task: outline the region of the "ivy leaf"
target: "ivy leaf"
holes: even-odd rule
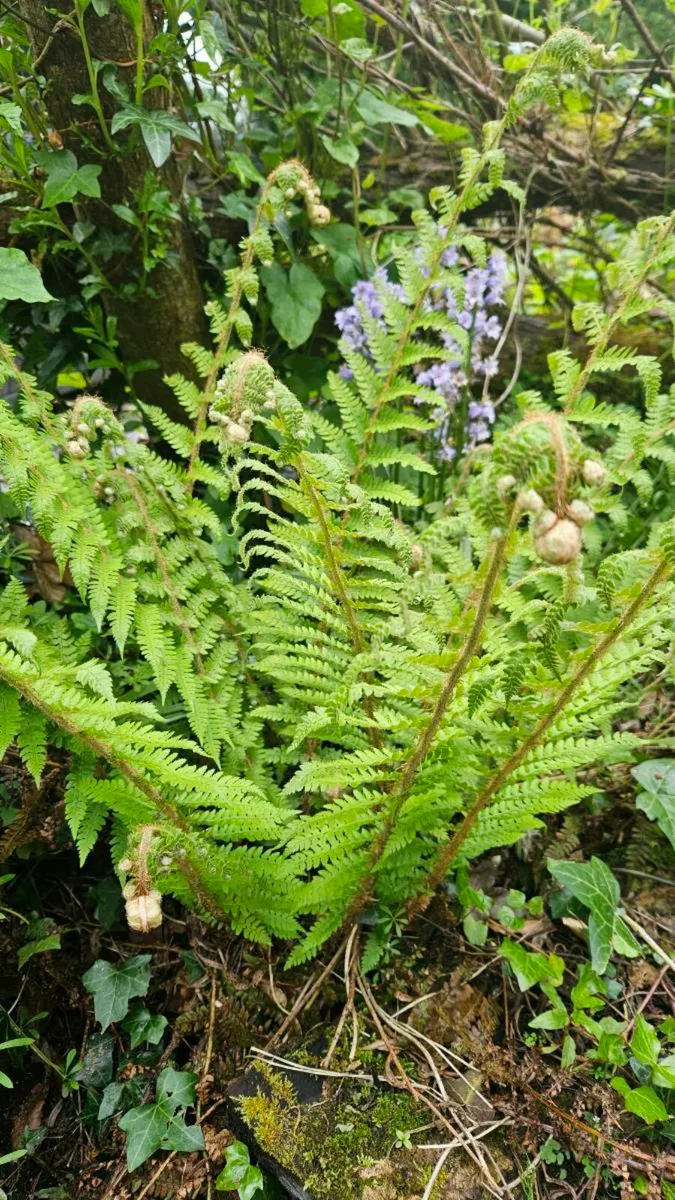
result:
[[[133,1010],[128,1014],[123,1023],[123,1029],[130,1034],[130,1046],[133,1050],[143,1043],[154,1045],[158,1044],[161,1040],[168,1023],[167,1018],[160,1014],[151,1015],[147,1008],[141,1007]]]
[[[103,960],[97,960],[83,978],[84,987],[94,998],[95,1017],[104,1031],[112,1023],[122,1020],[128,1012],[129,1002],[132,998],[146,995],[150,981],[151,971],[150,964],[152,956],[145,954],[130,958],[119,967]]]
[[[101,194],[98,180],[101,170],[100,165],[90,164],[80,167],[74,154],[66,149],[57,151],[43,151],[36,156],[38,163],[46,173],[47,177],[43,195],[42,208],[49,208],[72,201],[78,194],[99,198]]]
[[[109,1085],[113,1077],[114,1069],[114,1052],[116,1041],[112,1033],[96,1033],[88,1038],[87,1045],[80,1067],[77,1073],[77,1080],[87,1087],[99,1090]]]
[[[24,251],[16,248],[0,247],[0,300],[21,300],[27,303],[45,303],[55,299],[45,288],[38,269],[30,261]]]
[[[630,1044],[631,1053],[638,1061],[650,1067],[656,1066],[660,1052],[660,1044],[658,1036],[654,1029],[646,1020],[642,1014],[638,1014]]]
[[[151,1155],[160,1148],[167,1133],[167,1122],[160,1106],[155,1104],[148,1104],[128,1110],[118,1122],[120,1129],[127,1133],[126,1158],[128,1172],[137,1169]]]
[[[194,1103],[195,1095],[194,1087],[196,1076],[188,1072],[180,1072],[167,1067],[158,1077],[155,1103],[140,1106],[127,1111],[119,1122],[119,1127],[128,1134],[126,1153],[128,1170],[133,1171],[158,1149],[175,1150],[187,1152],[204,1149],[204,1140],[201,1128],[197,1125],[187,1126],[184,1117],[185,1108]]]
[[[140,126],[142,137],[154,166],[160,169],[171,153],[172,134],[194,141],[199,141],[198,135],[191,127],[172,114],[162,110],[148,110],[128,103],[114,115],[111,124],[111,132],[114,134],[127,127],[134,125]]]
[[[226,1151],[226,1165],[219,1175],[216,1180],[216,1190],[225,1191],[237,1191],[240,1200],[252,1200],[256,1193],[264,1190],[265,1186],[264,1177],[262,1171],[250,1163],[248,1147],[243,1143],[236,1140]]]
[[[97,1115],[100,1122],[108,1118],[118,1111],[121,1106],[120,1102],[126,1089],[126,1083],[115,1080],[106,1085],[103,1090],[102,1096]]]
[[[357,108],[361,117],[368,125],[389,123],[407,126],[414,126],[418,124],[418,117],[407,110],[389,103],[368,89],[364,89],[357,101]]]
[[[644,790],[636,797],[636,806],[655,822],[675,848],[675,759],[655,759],[641,763],[632,769],[632,775]]]
[[[593,968],[599,974],[603,974],[609,962],[620,900],[620,890],[618,882],[604,862],[594,856],[589,863],[578,863],[548,860],[548,869],[558,883],[567,888],[577,900],[589,910],[589,943]]]
[[[142,123],[141,128],[141,134],[148,153],[155,167],[159,168],[166,162],[171,152],[171,132],[154,123]]]
[[[260,270],[266,293],[271,305],[271,319],[278,332],[292,350],[308,340],[321,313],[321,302],[325,288],[311,270],[303,264],[294,263],[288,273],[278,264]]]

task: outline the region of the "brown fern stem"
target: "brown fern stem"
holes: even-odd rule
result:
[[[358,895],[352,903],[343,924],[353,921],[370,901],[376,870],[383,856],[419,769],[426,757],[440,728],[458,684],[481,643],[484,627],[490,611],[494,594],[500,575],[515,514],[515,508],[508,529],[496,542],[481,593],[473,623],[465,644],[448,674],[428,722],[419,737],[415,747],[389,797],[391,802],[385,822],[372,848],[365,877],[361,884]]]
[[[408,919],[426,908],[435,889],[442,882],[481,813],[486,809],[514,771],[518,769],[530,752],[539,745],[558,717],[607,652],[630,625],[670,570],[667,559],[661,559],[640,592],[614,626],[585,658],[581,665],[560,693],[546,715],[539,721],[532,732],[497,771],[483,789],[437,857],[434,865],[427,877],[424,890],[409,904]]]

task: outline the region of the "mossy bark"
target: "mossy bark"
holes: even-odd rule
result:
[[[230,1088],[229,1122],[265,1169],[277,1176],[287,1192],[298,1200],[419,1200],[432,1174],[439,1153],[413,1148],[418,1136],[410,1133],[428,1126],[429,1110],[414,1101],[407,1091],[379,1085],[304,1073],[281,1072],[259,1062]],[[450,1154],[434,1187],[432,1200],[486,1200],[488,1194],[473,1164],[461,1150]],[[499,1147],[492,1147],[503,1158]]]
[[[52,127],[64,147],[75,152],[79,163],[93,162],[101,166],[101,199],[78,197],[75,207],[78,218],[127,238],[129,248],[101,266],[117,292],[140,275],[140,250],[129,226],[117,217],[110,206],[124,203],[131,208],[148,172],[154,172],[181,212],[180,219],[169,223],[168,238],[175,265],[158,265],[150,273],[147,286],[140,295],[101,294],[107,313],[116,316],[119,353],[128,364],[154,358],[159,369],[140,372],[134,381],[140,396],[179,417],[183,414],[162,376],[177,371],[190,374],[189,365],[179,350],[182,342],[208,342],[208,329],[203,309],[204,301],[189,230],[182,213],[183,178],[174,155],[158,170],[154,167],[139,135],[115,138],[116,153],[107,145],[94,110],[87,104],[76,104],[73,98],[91,91],[82,41],[73,26],[57,16],[72,12],[72,0],[59,0],[49,8],[39,0],[18,0],[18,8],[47,86],[43,97]],[[118,76],[133,96],[136,58],[135,32],[119,6],[113,2],[107,15],[99,17],[90,5],[83,19],[91,59],[114,64]],[[107,125],[120,105],[99,81],[100,102]],[[150,5],[143,2],[146,43],[154,34]],[[144,99],[144,104],[160,105],[164,90],[156,87]]]

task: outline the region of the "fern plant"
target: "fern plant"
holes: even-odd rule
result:
[[[16,521],[28,522],[49,545],[92,615],[94,630],[72,621],[69,606],[31,601],[19,577],[9,578],[0,599],[0,750],[13,743],[38,782],[50,743],[69,752],[66,816],[83,859],[110,816],[113,853],[133,927],[147,930],[161,921],[161,893],[171,892],[203,914],[264,942],[276,935],[296,942],[290,961],[305,959],[346,923],[366,916],[376,924],[369,961],[379,946],[377,923],[419,910],[451,869],[494,847],[507,845],[590,793],[575,772],[594,763],[631,757],[639,738],[613,730],[632,679],[663,661],[672,636],[675,531],[656,517],[647,546],[599,560],[584,551],[583,527],[621,526],[633,491],[648,488],[650,458],[675,471],[675,392],[663,395],[658,362],[612,344],[617,326],[652,310],[651,280],[675,257],[675,216],[643,222],[615,272],[614,308],[579,305],[574,318],[591,348],[584,364],[564,350],[551,356],[551,393],[521,392],[516,419],[444,484],[446,504],[421,505],[419,481],[437,470],[424,452],[420,368],[442,360],[463,332],[453,316],[463,305],[463,261],[484,264],[486,245],[461,226],[461,216],[501,186],[522,198],[505,177],[500,135],[530,105],[554,99],[557,74],[579,68],[597,52],[575,31],[563,30],[536,53],[500,120],[485,127],[483,149],[467,151],[459,190],[432,193],[434,211],[415,214],[419,247],[395,252],[398,287],[376,278],[381,315],[364,318],[370,357],[341,344],[352,378],[330,378],[338,421],[298,401],[250,342],[258,263],[272,258],[271,220],[292,195],[304,196],[311,221],[331,219],[302,165],[286,163],[270,176],[239,268],[228,277],[229,306],[210,306],[216,348],[185,347],[204,383],[172,382],[193,428],[146,410],[175,455],[170,458],[128,439],[121,424],[96,397],[84,396],[64,415],[2,349],[2,380],[16,380],[19,401],[0,405],[0,467]],[[611,373],[630,367],[643,383],[645,416],[598,396]],[[229,504],[239,548],[239,570],[229,574],[219,560],[222,502]],[[437,306],[439,293],[454,297],[455,305]]]

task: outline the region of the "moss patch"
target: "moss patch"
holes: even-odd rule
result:
[[[255,1095],[237,1100],[242,1116],[262,1149],[301,1181],[306,1189],[318,1200],[370,1200],[420,1196],[432,1170],[427,1154],[400,1147],[409,1131],[429,1123],[427,1111],[418,1107],[407,1092],[353,1084],[347,1080],[326,1081],[316,1102],[301,1105],[291,1079],[262,1063],[255,1063],[260,1083]]]

